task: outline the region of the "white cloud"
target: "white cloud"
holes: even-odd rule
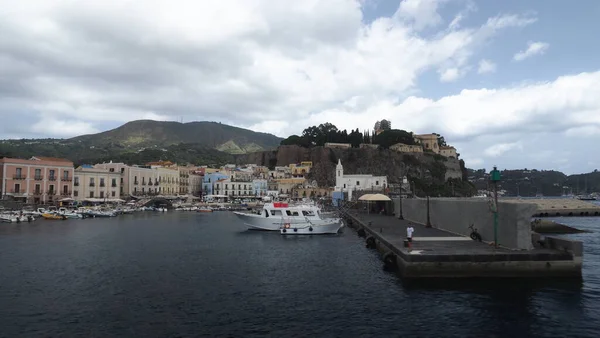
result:
[[[489,60],[483,59],[479,62],[478,73],[480,74],[491,73],[495,72],[497,67],[496,64]]]
[[[544,42],[528,42],[528,48],[525,50],[517,52],[512,58],[516,61],[521,61],[526,59],[535,55],[541,55],[545,53],[549,47],[549,44]]]
[[[522,145],[521,142],[515,142],[511,143],[502,143],[493,145],[489,147],[484,151],[484,155],[490,157],[497,157],[502,155],[511,150],[516,149],[522,149]]]
[[[583,138],[595,137],[600,136],[600,124],[598,125],[587,125],[578,127],[570,128],[565,131],[566,136],[570,137]]]
[[[60,138],[74,137],[74,136],[97,133],[100,131],[87,122],[74,120],[65,120],[52,117],[46,117],[34,124],[30,129],[34,132]]]
[[[397,18],[403,19],[412,24],[416,30],[421,30],[425,28],[438,26],[443,21],[442,18],[438,12],[438,8],[442,3],[447,1],[441,0],[404,0],[401,1],[398,9],[394,16]]]
[[[452,82],[458,79],[461,75],[458,68],[450,68],[445,70],[440,73],[440,81],[445,82]]]
[[[540,133],[564,134],[566,129],[600,125],[600,72],[574,74],[543,82],[493,88],[470,88],[450,94],[436,93],[437,100],[429,98],[425,88],[416,87],[420,76],[429,71],[438,72],[441,81],[455,81],[471,68],[491,72],[491,62],[485,66],[477,52],[492,43],[495,36],[532,24],[538,19],[534,16],[509,13],[481,19],[482,26],[468,26],[464,18],[471,10],[467,7],[456,16],[445,18],[438,11],[447,1],[402,1],[394,15],[366,22],[361,6],[374,5],[374,1],[342,0],[286,2],[265,0],[228,0],[216,2],[203,2],[188,0],[70,1],[48,0],[3,1],[3,2],[0,20],[0,115],[6,118],[0,128],[0,135],[16,135],[20,130],[29,130],[39,136],[65,136],[96,131],[99,127],[144,118],[164,120],[213,120],[286,136],[318,123],[331,122],[343,129],[367,128],[383,118],[390,119],[395,127],[419,132],[438,132],[444,134],[448,142],[460,144],[459,152],[474,165],[486,164],[485,150],[494,144],[513,143],[524,134],[531,138]],[[552,144],[552,136],[535,141],[541,147]],[[15,111],[25,111],[29,114],[26,120]],[[540,158],[528,166],[546,163]],[[41,121],[31,128],[26,121],[33,121]],[[527,139],[524,150],[534,141]]]

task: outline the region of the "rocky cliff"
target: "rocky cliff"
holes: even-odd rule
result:
[[[459,161],[455,159],[448,159],[430,153],[416,154],[404,154],[390,150],[365,148],[335,149],[320,147],[307,148],[292,145],[288,146],[280,146],[277,150],[258,152],[236,156],[237,164],[252,163],[271,167],[278,166],[283,166],[304,161],[313,161],[313,168],[310,178],[316,180],[320,186],[333,186],[335,182],[335,166],[340,158],[346,174],[363,174],[386,175],[390,183],[399,183],[404,175],[433,184],[443,184],[450,178],[461,180],[463,175]]]

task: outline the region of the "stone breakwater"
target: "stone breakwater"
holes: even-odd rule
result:
[[[600,216],[600,205],[595,204],[588,201],[584,201],[576,199],[520,199],[516,198],[512,199],[509,198],[505,199],[501,199],[500,202],[523,204],[533,204],[537,206],[537,211],[531,216],[536,217],[546,217],[569,216]]]

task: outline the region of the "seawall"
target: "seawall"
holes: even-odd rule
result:
[[[493,214],[490,209],[487,199],[439,198],[429,198],[429,209],[427,199],[412,198],[410,199],[395,199],[394,204],[394,209],[398,217],[401,211],[404,219],[421,224],[427,224],[428,212],[430,224],[436,228],[460,235],[469,236],[471,230],[468,228],[472,223],[482,237],[483,241],[494,242],[494,225]],[[498,225],[497,232],[499,245],[512,249],[529,250],[533,248],[531,237],[531,218],[538,209],[538,205],[531,203],[516,203],[498,202]]]

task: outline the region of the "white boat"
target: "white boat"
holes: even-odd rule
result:
[[[7,223],[20,223],[31,222],[35,220],[35,218],[31,215],[26,215],[11,213],[3,213],[5,214],[0,214],[0,222]]]
[[[322,222],[316,224],[308,220],[304,223],[299,223],[295,224],[285,223],[280,227],[280,233],[283,235],[305,235],[328,234],[337,234],[344,225],[343,220],[339,219],[331,219],[326,221]]]
[[[63,207],[60,207],[57,212],[53,212],[58,215],[64,216],[69,219],[79,219],[83,218],[83,215],[79,213],[73,212],[75,211],[70,211]]]
[[[249,229],[258,230],[279,231],[283,223],[292,225],[305,226],[309,222],[315,225],[329,224],[340,219],[334,218],[323,219],[321,215],[320,210],[317,206],[311,205],[305,205],[291,206],[286,203],[274,202],[276,203],[266,203],[259,214],[240,212],[233,212]]]

